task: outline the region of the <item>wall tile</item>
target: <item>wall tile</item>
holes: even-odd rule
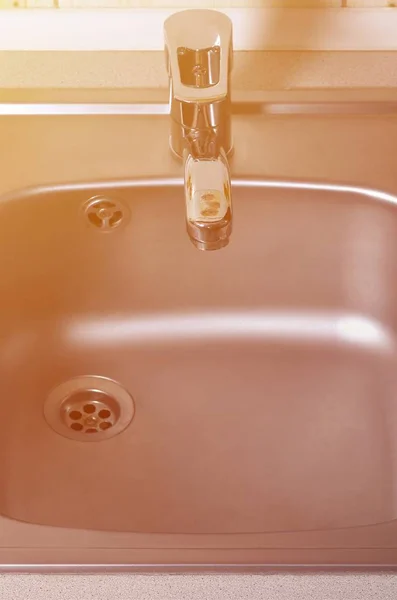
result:
[[[0,8],[7,8],[7,9],[15,7],[15,8],[19,7],[24,8],[26,4],[26,0],[0,0]]]
[[[271,7],[308,8],[341,7],[341,0],[215,0],[215,5],[220,8],[227,7]]]
[[[390,7],[396,5],[397,7],[397,1],[389,0],[346,0],[347,7],[354,8],[363,8]]]
[[[137,8],[151,8],[155,7],[162,8],[175,8],[214,7],[215,0],[59,0],[59,6],[62,8],[76,8],[80,7],[84,8],[91,7],[98,7],[103,8],[107,7],[112,8],[124,8],[128,7]]]
[[[185,8],[202,7],[215,8],[238,7],[280,7],[307,8],[339,7],[344,6],[351,8],[386,7],[397,7],[397,0],[57,0],[0,0],[0,8],[46,8],[53,7],[57,5],[61,8],[92,8],[96,7],[101,8],[124,8],[128,7],[145,8],[157,7],[176,8]]]
[[[0,0],[0,8],[50,8],[54,6],[54,0]]]
[[[27,8],[50,8],[54,7],[54,1],[52,0],[25,0],[25,4]]]
[[[58,4],[60,8],[91,8],[95,7],[102,8],[109,7],[113,8],[140,7],[144,8],[155,7],[177,8],[204,7],[215,8],[238,7],[291,7],[295,8],[302,7],[318,8],[327,7],[340,7],[342,0],[58,0],[58,3],[53,0],[0,0],[0,8],[10,8],[14,6],[22,8],[45,7],[50,7]],[[369,0],[357,0],[357,2],[365,2]],[[371,0],[375,2],[378,0]]]

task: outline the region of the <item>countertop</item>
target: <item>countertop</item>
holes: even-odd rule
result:
[[[315,88],[330,88],[397,87],[397,52],[290,52],[236,52],[234,57],[232,89],[272,90]],[[97,88],[166,88],[168,83],[163,52],[105,52],[0,52],[0,88],[70,88],[74,87]]]
[[[383,574],[285,575],[281,574],[267,575],[135,575],[70,576],[8,575],[0,576],[0,600],[6,600],[132,600],[263,600],[268,598],[272,600],[395,600],[397,588],[397,574]]]

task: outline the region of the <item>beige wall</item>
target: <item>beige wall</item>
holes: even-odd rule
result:
[[[80,7],[84,8],[91,7],[183,7],[189,8],[194,7],[211,7],[215,8],[228,7],[278,7],[282,6],[291,7],[309,7],[313,8],[320,7],[392,7],[397,6],[397,0],[57,0],[0,0],[0,8],[9,8],[14,6],[27,7],[50,7],[56,5],[63,7]]]

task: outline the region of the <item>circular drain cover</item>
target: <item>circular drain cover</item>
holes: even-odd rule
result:
[[[128,222],[130,215],[128,207],[118,199],[114,198],[110,198],[103,196],[95,196],[91,198],[84,204],[83,209],[86,219],[89,225],[103,232],[108,232],[120,227]]]
[[[70,439],[78,441],[99,441],[113,437],[123,431],[133,419],[134,413],[134,401],[128,392],[117,382],[100,376],[85,376],[72,379],[64,382],[51,391],[44,405],[44,413],[47,423],[59,434]]]

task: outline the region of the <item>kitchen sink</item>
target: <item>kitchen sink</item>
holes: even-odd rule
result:
[[[352,104],[334,104],[296,102],[289,111],[237,115],[233,169],[233,232],[229,246],[214,252],[201,252],[192,246],[185,232],[184,193],[178,162],[169,156],[166,134],[157,149],[150,133],[166,131],[166,116],[67,115],[2,116],[0,126],[20,161],[18,168],[2,149],[3,178],[0,211],[1,384],[0,489],[0,559],[3,570],[188,569],[232,569],[305,567],[391,567],[397,564],[397,186],[393,156],[397,126],[394,109],[378,102],[352,116]],[[152,144],[153,161],[142,168],[142,156]],[[274,150],[272,160],[265,160],[270,145]]]

